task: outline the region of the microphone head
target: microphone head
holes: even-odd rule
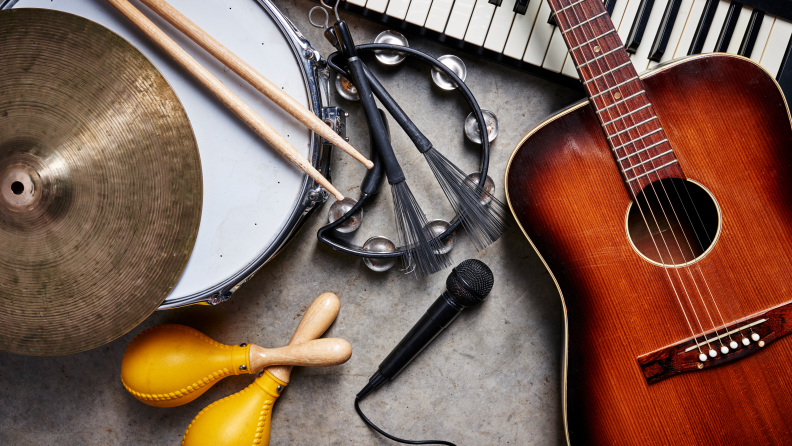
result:
[[[466,307],[478,305],[483,302],[491,290],[494,283],[494,277],[492,272],[486,264],[476,259],[469,259],[462,262],[453,269],[446,282],[448,292],[457,302]]]

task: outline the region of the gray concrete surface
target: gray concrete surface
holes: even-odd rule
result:
[[[367,428],[354,412],[353,399],[377,366],[443,290],[448,270],[420,281],[395,269],[381,274],[370,272],[359,259],[340,254],[317,242],[315,232],[325,221],[329,203],[307,225],[284,252],[268,264],[229,301],[216,307],[193,307],[155,313],[140,326],[118,340],[94,350],[65,357],[37,358],[0,353],[0,445],[151,445],[178,444],[189,422],[205,405],[247,387],[254,377],[246,376],[225,379],[193,403],[177,408],[160,409],[141,404],[125,391],[118,376],[125,347],[141,330],[164,323],[187,324],[224,343],[252,342],[264,346],[286,345],[306,306],[323,291],[337,292],[342,302],[341,314],[326,336],[346,338],[355,348],[349,363],[333,368],[296,368],[290,384],[274,407],[271,445],[383,445],[392,443]],[[390,433],[411,439],[445,439],[460,445],[555,445],[564,443],[560,406],[561,305],[551,278],[515,224],[502,239],[479,253],[461,230],[453,254],[454,263],[473,257],[485,261],[495,273],[495,287],[484,306],[465,312],[396,379],[366,399],[363,404],[364,413]],[[468,68],[467,82],[483,107],[493,110],[500,119],[500,134],[492,149],[491,174],[497,185],[497,197],[505,201],[502,178],[511,152],[524,135],[553,112],[577,100],[581,94],[504,67],[461,54]],[[433,87],[426,67],[409,63],[395,69],[375,69],[386,86],[434,143],[463,169],[472,170],[478,161],[476,147],[464,140],[462,122],[468,112],[459,96]],[[453,214],[425,162],[392,120],[394,146],[413,190],[430,218],[450,218]],[[379,234],[395,237],[388,185],[368,209],[357,241]],[[307,24],[307,10],[315,4],[304,0],[275,0],[322,54],[332,52],[319,30]],[[333,158],[334,184],[346,194],[356,198],[364,169],[338,152]],[[367,150],[368,138],[360,105],[336,97],[335,102],[349,111],[349,136],[356,147]],[[359,43],[369,42],[385,27],[345,15]],[[454,51],[413,37],[409,44],[436,56]]]

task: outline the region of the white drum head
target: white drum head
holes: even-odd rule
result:
[[[169,81],[185,108],[194,130],[200,152],[203,174],[203,212],[193,253],[179,282],[165,302],[180,301],[189,296],[208,295],[211,290],[239,275],[275,243],[301,198],[305,175],[281,156],[165,55],[110,5],[103,0],[19,0],[13,8],[49,8],[76,14],[105,26],[122,36],[144,53]],[[310,108],[305,79],[288,40],[260,4],[253,0],[169,0],[169,3],[305,106]],[[307,158],[311,150],[312,133],[138,1],[132,0],[133,4],[238,96]]]

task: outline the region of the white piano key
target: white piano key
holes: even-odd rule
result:
[[[499,53],[504,52],[504,47],[509,36],[509,33],[512,28],[512,23],[515,19],[516,13],[512,12],[516,0],[504,0],[500,7],[496,7],[484,44],[484,48]]]
[[[786,20],[779,17],[775,21],[769,36],[768,41],[761,59],[760,63],[773,77],[777,77],[784,56],[792,34],[792,22]]]
[[[622,20],[618,28],[618,33],[620,38],[623,43],[627,41],[633,22],[636,20],[638,9],[641,3],[641,0],[630,0],[625,9]]]
[[[454,4],[446,26],[445,33],[447,36],[462,40],[466,32],[476,1],[477,0],[456,0]]]
[[[536,17],[536,19],[523,59],[524,61],[534,65],[541,66],[547,52],[553,32],[555,27],[547,23],[551,13],[551,9],[548,2],[543,2]]]
[[[618,30],[623,19],[626,10],[629,3],[633,1],[640,1],[638,0],[617,0],[611,19],[614,25],[614,28]]]
[[[573,78],[580,79],[576,69],[574,62],[568,52],[562,70],[562,74]]]
[[[410,0],[390,0],[386,11],[386,15],[403,20],[406,16],[407,11],[410,4]]]
[[[710,28],[702,48],[702,53],[714,52],[717,41],[727,16],[727,13],[731,2],[725,0],[721,0],[717,8]]]
[[[675,21],[664,53],[661,59],[660,63],[673,59],[676,49],[681,37],[689,13],[693,4],[693,0],[682,0],[677,16]],[[648,68],[651,69],[658,65],[658,62],[650,61]]]
[[[445,29],[446,25],[454,0],[434,0],[429,11],[425,24],[425,28],[442,33]]]
[[[525,15],[516,14],[503,52],[504,55],[517,59],[522,59],[541,5],[546,3],[542,1],[535,0],[528,3],[529,4]]]
[[[368,0],[365,6],[366,9],[381,13],[383,13],[386,11],[389,1],[390,0]]]
[[[469,43],[478,46],[483,45],[489,29],[496,6],[490,3],[486,0],[478,0],[472,14],[464,40]]]
[[[364,6],[365,6],[367,0],[345,0],[352,4],[363,7]]]
[[[433,0],[412,0],[409,7],[405,20],[409,23],[424,27],[432,1]]]
[[[650,60],[648,58],[656,35],[657,35],[668,1],[669,0],[656,0],[650,13],[646,28],[642,37],[641,42],[636,51],[631,57],[637,72],[640,73],[648,69]]]
[[[568,48],[562,36],[559,28],[555,26],[542,66],[546,69],[556,72],[561,72],[568,52]]]
[[[673,54],[673,58],[678,58],[687,56],[689,50],[695,36],[695,33],[708,0],[694,0],[686,21],[676,49]]]
[[[746,31],[753,11],[753,9],[747,6],[743,6],[738,17],[734,32],[727,48],[727,53],[733,54],[737,54]]]
[[[769,15],[765,15],[759,30],[755,44],[750,56],[753,61],[759,63],[764,52],[771,31],[775,21],[775,17]]]

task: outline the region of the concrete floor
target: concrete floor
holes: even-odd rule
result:
[[[316,230],[325,223],[329,202],[305,227],[294,241],[227,302],[215,307],[195,307],[158,312],[122,338],[95,350],[64,357],[23,357],[0,352],[0,445],[147,445],[178,444],[189,422],[205,405],[247,387],[254,377],[226,378],[194,402],[178,408],[158,409],[140,403],[125,391],[118,376],[125,347],[141,330],[164,323],[181,323],[195,328],[228,345],[247,341],[264,346],[285,346],[305,309],[323,291],[337,292],[342,302],[340,315],[326,336],[347,338],[355,350],[348,363],[334,368],[297,368],[274,409],[271,445],[378,445],[393,444],[367,428],[354,412],[352,401],[382,360],[443,290],[450,269],[418,281],[395,268],[385,273],[370,272],[359,259],[338,253],[316,241]],[[564,443],[560,405],[561,303],[548,273],[515,224],[501,240],[477,253],[462,230],[452,251],[454,263],[473,257],[488,263],[495,275],[495,287],[483,306],[465,312],[396,379],[368,397],[362,405],[365,413],[389,433],[411,439],[444,439],[460,445],[555,445]],[[522,137],[556,110],[578,100],[582,94],[485,61],[459,54],[468,67],[467,83],[482,106],[495,112],[500,121],[500,134],[492,149],[491,174],[497,186],[497,197],[504,201],[503,176],[510,154]],[[428,68],[408,63],[395,69],[375,68],[386,86],[432,141],[464,170],[472,170],[478,161],[476,147],[464,140],[462,122],[468,111],[458,94],[441,91],[431,84]],[[394,146],[413,190],[430,218],[451,218],[453,214],[433,176],[404,133],[391,121]],[[365,221],[355,240],[361,242],[373,235],[395,236],[389,192],[385,190],[366,211]],[[333,49],[307,21],[307,11],[316,4],[303,0],[274,0],[322,54],[327,55]],[[354,198],[364,170],[347,156],[334,153],[334,185]],[[349,112],[349,135],[353,145],[367,152],[368,137],[360,104],[333,99]],[[345,14],[358,43],[371,42],[384,27]],[[445,47],[413,38],[410,45],[436,56],[453,52]]]

